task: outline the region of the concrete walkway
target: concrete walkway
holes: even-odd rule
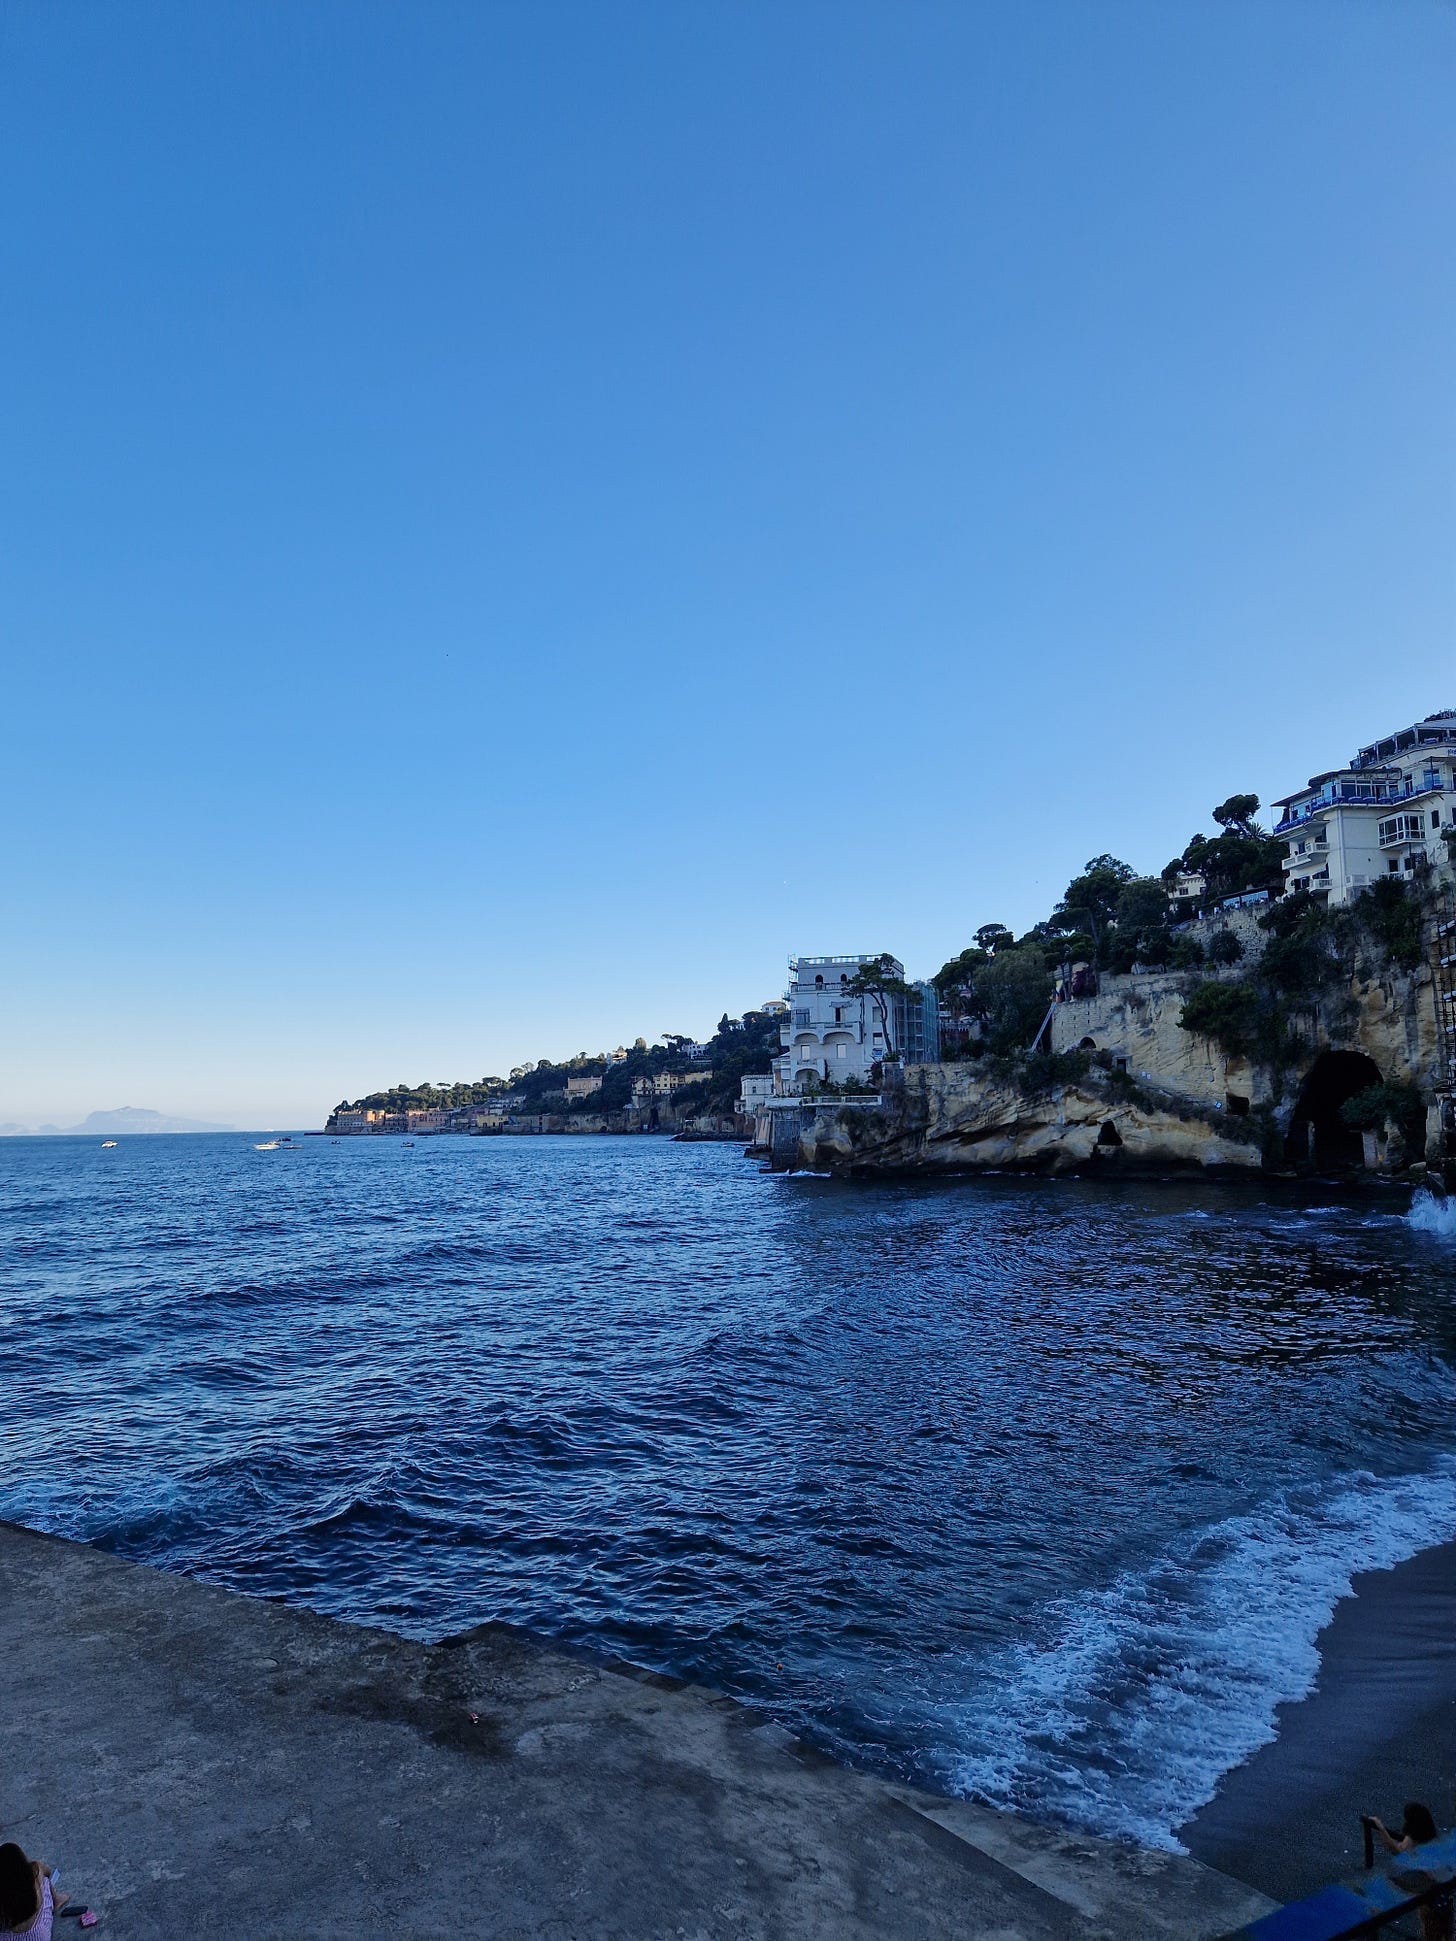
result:
[[[880,1941],[937,1936],[993,1941],[1223,1935],[1271,1904],[1194,1862],[1040,1830],[1010,1817],[857,1776],[811,1756],[734,1704],[703,1690],[587,1664],[492,1626],[445,1645],[423,1646],[128,1564],[91,1549],[0,1524],[0,1649],[6,1697],[0,1712],[0,1833],[55,1863],[117,1941],[204,1936],[482,1936],[508,1938],[794,1937],[794,1941]]]

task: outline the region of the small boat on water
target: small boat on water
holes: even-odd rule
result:
[[[302,1149],[300,1145],[292,1139],[291,1135],[286,1135],[280,1138],[257,1144],[254,1149],[261,1152],[284,1150],[298,1151]]]
[[[107,1140],[102,1142],[102,1150],[116,1148],[118,1143],[116,1140]]]

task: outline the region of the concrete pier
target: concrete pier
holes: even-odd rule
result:
[[[472,1936],[569,1941],[790,1937],[795,1941],[1028,1941],[1223,1936],[1273,1903],[1195,1862],[1036,1828],[1008,1816],[840,1770],[720,1695],[576,1659],[494,1626],[436,1646],[414,1643],[126,1563],[87,1547],[0,1524],[0,1664],[0,1836],[55,1864],[116,1941],[193,1936]]]

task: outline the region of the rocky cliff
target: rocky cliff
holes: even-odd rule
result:
[[[773,1128],[773,1163],[829,1172],[1015,1170],[1044,1172],[1200,1169],[1394,1173],[1451,1170],[1456,1153],[1456,1124],[1438,1012],[1436,957],[1404,970],[1357,952],[1284,1009],[1277,1057],[1232,1051],[1181,1023],[1185,1001],[1209,970],[1104,977],[1098,996],[1056,1005],[1051,1024],[1052,1057],[889,1069],[883,1097],[874,1101],[812,1100]],[[1362,1129],[1348,1122],[1343,1107],[1374,1087],[1392,1094],[1391,1117]],[[1245,925],[1246,960],[1216,979],[1233,986],[1248,979],[1264,946],[1264,935]]]
[[[994,1070],[975,1065],[909,1067],[880,1102],[829,1100],[807,1105],[801,1117],[795,1163],[809,1170],[837,1173],[882,1171],[957,1172],[988,1170],[1048,1173],[1258,1169],[1261,1159],[1257,1126],[1250,1120],[1220,1122],[1214,1110],[1118,1083],[1117,1077],[1094,1067],[1069,1082],[1051,1079],[1041,1084],[999,1063]]]

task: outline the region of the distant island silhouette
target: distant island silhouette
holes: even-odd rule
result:
[[[124,1106],[116,1109],[94,1111],[81,1123],[65,1127],[48,1124],[32,1127],[12,1122],[0,1125],[0,1136],[35,1134],[57,1136],[86,1135],[209,1133],[235,1130],[232,1126],[196,1121],[144,1108]]]

